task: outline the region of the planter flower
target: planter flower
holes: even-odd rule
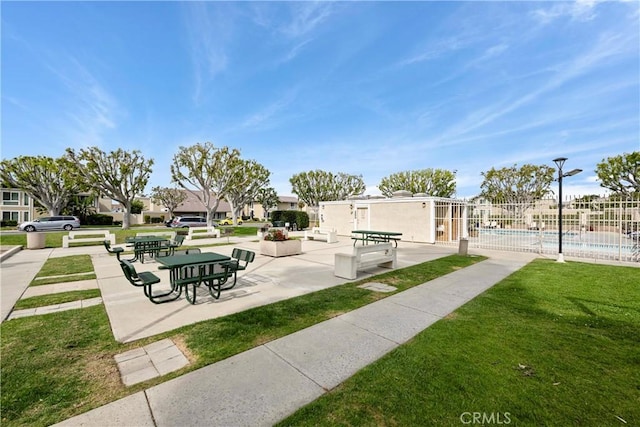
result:
[[[281,230],[277,229],[268,231],[264,236],[264,239],[260,241],[260,253],[267,256],[278,257],[294,255],[301,253],[301,241],[296,239],[289,239],[287,235]]]
[[[269,241],[284,241],[289,240],[288,237],[282,230],[278,229],[272,229],[274,230],[270,230],[264,235],[264,240]]]

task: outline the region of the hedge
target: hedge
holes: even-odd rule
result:
[[[309,217],[307,213],[303,211],[289,210],[279,210],[271,212],[270,218],[271,222],[280,221],[287,223],[291,223],[291,227],[295,223],[298,229],[306,229],[309,225]]]
[[[103,214],[94,214],[87,216],[86,223],[88,225],[114,225],[113,217],[109,215]]]

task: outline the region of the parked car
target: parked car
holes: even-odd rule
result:
[[[31,221],[21,223],[18,227],[19,230],[28,232],[49,230],[60,229],[69,231],[80,227],[80,221],[78,217],[72,216],[54,216],[50,217],[44,217]]]
[[[226,218],[223,220],[219,221],[219,224],[222,225],[233,225],[233,219],[231,218]],[[244,222],[240,219],[238,219],[237,222],[238,225],[240,225]]]
[[[207,227],[207,222],[206,218],[197,216],[182,216],[180,217],[175,217],[171,224],[171,227],[176,228],[201,227]],[[218,226],[214,222],[213,226]]]

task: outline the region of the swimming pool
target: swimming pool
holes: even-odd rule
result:
[[[633,239],[628,236],[612,232],[580,231],[570,230],[563,233],[563,255],[570,256],[636,262],[640,262],[640,241]],[[471,247],[501,250],[508,250],[540,253],[541,254],[558,254],[558,230],[491,229],[480,229],[478,235],[469,239]]]

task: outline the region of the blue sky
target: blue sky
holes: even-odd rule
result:
[[[484,170],[526,163],[553,165],[553,157],[569,157],[565,169],[582,168],[584,172],[564,181],[565,194],[604,193],[596,181],[594,168],[604,158],[640,149],[640,3],[635,1],[515,2],[1,2],[2,33],[2,158],[30,155],[62,156],[66,147],[99,146],[102,150],[137,149],[156,162],[149,186],[170,186],[169,166],[179,147],[207,141],[240,149],[244,158],[257,160],[272,172],[271,183],[281,195],[292,195],[289,179],[295,173],[316,169],[362,175],[372,195],[381,178],[397,172],[427,168],[457,170],[458,197],[477,195]]]

